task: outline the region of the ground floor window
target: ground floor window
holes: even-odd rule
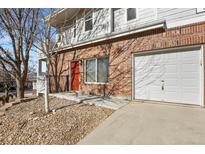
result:
[[[108,57],[104,57],[102,58],[90,59],[85,61],[85,82],[90,83],[104,83],[108,82],[108,71],[109,63],[109,59]]]

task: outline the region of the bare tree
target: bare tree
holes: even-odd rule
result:
[[[46,59],[46,67],[47,69],[44,75],[45,77],[45,111],[48,112],[50,111],[49,104],[48,94],[49,88],[49,74],[50,66],[53,54],[53,52],[52,52],[55,46],[55,42],[56,30],[55,28],[51,27],[50,23],[48,22],[55,11],[55,9],[50,8],[52,9],[40,9],[39,13],[39,17],[41,20],[40,19],[38,23],[37,30],[36,41],[34,45],[37,49],[39,54]]]
[[[37,26],[39,14],[39,9],[24,9],[18,8],[20,9],[0,9],[0,28],[1,34],[3,34],[6,38],[7,45],[1,44],[0,45],[0,62],[3,69],[15,78],[17,87],[17,97],[19,98],[23,98],[24,96],[24,85],[27,77],[28,69],[28,64],[30,56],[30,52],[32,47],[35,40],[35,38]]]

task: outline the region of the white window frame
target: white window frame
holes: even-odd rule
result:
[[[75,18],[73,22],[73,38],[75,39],[77,36],[77,19]]]
[[[38,62],[38,72],[40,76],[45,75],[47,72],[47,59],[45,58],[41,58],[43,59],[39,59]],[[42,70],[43,66],[44,66],[45,71],[44,69],[44,71]],[[43,64],[44,64],[44,65],[43,65]]]
[[[139,13],[138,8],[134,8],[136,9],[136,18],[131,20],[127,20],[127,12],[128,14],[127,9],[128,9],[130,8],[125,8],[125,21],[128,22],[132,22],[138,20],[139,20],[139,15],[138,17]]]
[[[92,31],[94,27],[94,21],[93,23],[94,19],[94,11],[92,9],[90,13],[92,14],[92,29],[90,30],[85,31],[85,24],[87,20],[85,19],[87,18],[85,18],[88,13],[84,13],[84,19],[83,17],[84,20],[84,24],[83,22],[84,26],[83,24],[83,30],[85,33],[88,32]]]
[[[97,82],[97,75],[98,71],[97,73],[98,69],[97,66],[98,68],[98,64],[97,60],[99,59],[108,58],[109,60],[109,57],[107,56],[104,57],[92,58],[91,58],[84,60],[84,83],[87,84],[102,84],[103,85],[108,83],[110,81],[104,82]],[[95,70],[96,68],[95,72],[96,70],[95,78],[95,82],[87,82],[86,79],[86,71],[87,73],[86,67],[87,61],[89,61],[90,60],[95,60],[95,65],[96,63]],[[108,74],[107,78],[109,78],[109,64],[108,67]]]
[[[202,13],[205,12],[205,8],[196,8],[196,12],[198,13]]]

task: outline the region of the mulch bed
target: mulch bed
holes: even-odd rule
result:
[[[44,102],[42,96],[40,98],[26,102],[21,103],[11,107],[5,112],[5,116],[0,116],[0,144],[76,144],[96,127],[105,119],[112,114],[115,110],[95,106],[91,105],[87,105],[82,103],[78,104],[70,101],[56,98],[50,98],[50,108],[55,111],[47,114],[44,111]]]

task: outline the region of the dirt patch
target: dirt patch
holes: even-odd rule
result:
[[[55,111],[45,115],[44,108],[43,98],[39,98],[28,102],[21,103],[17,105],[13,106],[6,112],[4,117],[0,117],[0,144],[75,144],[80,141],[83,137],[89,133],[105,119],[115,111],[113,110],[89,105],[81,104],[83,103],[78,104],[61,99],[54,98],[50,98],[50,106],[52,110],[54,109]]]

